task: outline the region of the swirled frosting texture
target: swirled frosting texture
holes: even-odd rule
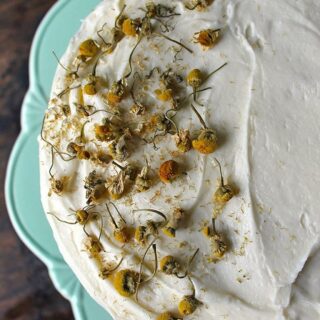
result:
[[[167,186],[157,182],[149,191],[118,200],[117,205],[130,224],[137,225],[153,214],[132,215],[132,209],[149,207],[166,212],[179,205],[188,213],[174,240],[161,237],[158,243],[159,257],[170,254],[186,261],[197,247],[201,251],[192,267],[192,276],[195,283],[197,299],[203,303],[189,319],[297,319],[312,320],[320,318],[320,262],[319,239],[320,224],[318,187],[320,180],[320,129],[319,125],[320,115],[320,63],[318,56],[320,45],[320,3],[315,0],[267,0],[217,0],[203,12],[187,10],[181,1],[162,1],[168,5],[174,5],[181,15],[173,19],[174,30],[169,33],[171,37],[182,41],[193,50],[193,55],[184,50],[176,57],[183,59],[174,62],[173,44],[161,38],[143,41],[135,53],[134,68],[144,74],[155,66],[175,68],[185,77],[188,70],[196,68],[208,73],[227,61],[229,65],[207,81],[212,90],[201,93],[200,100],[205,107],[197,107],[210,128],[214,127],[219,134],[220,147],[214,154],[222,164],[225,177],[240,189],[238,195],[229,202],[215,223],[218,231],[226,235],[229,249],[224,259],[216,263],[207,262],[210,249],[207,239],[199,231],[205,221],[210,221],[213,209],[212,195],[217,185],[219,173],[212,156],[202,156],[193,151],[175,158],[188,173]],[[90,294],[113,315],[114,319],[155,319],[157,314],[166,310],[176,311],[176,307],[182,296],[191,293],[189,282],[159,273],[150,283],[141,286],[139,304],[133,299],[120,297],[110,281],[101,279],[96,265],[84,249],[85,235],[81,226],[64,224],[49,216],[55,238],[64,257]],[[40,159],[42,200],[45,210],[68,220],[69,208],[78,209],[85,206],[85,192],[82,181],[95,166],[88,161],[62,161],[59,157],[55,158],[53,171],[56,177],[70,176],[72,190],[62,196],[53,194],[48,198],[51,153],[48,145],[40,141]],[[105,0],[83,23],[79,32],[71,41],[68,49],[61,62],[70,67],[81,42],[89,38],[100,41],[96,33],[106,23],[103,36],[107,37],[124,2]],[[97,75],[103,77],[110,85],[128,72],[128,57],[136,42],[135,38],[124,38],[113,53],[102,58],[97,68]],[[124,255],[123,268],[127,267],[137,270],[138,258],[145,250],[133,245],[119,246],[110,238],[110,227],[106,221],[102,239],[106,261],[118,261]],[[171,158],[174,145],[170,136],[159,141],[159,151],[154,151],[152,144],[133,146],[132,160],[142,163],[147,159],[155,171],[163,161]],[[48,115],[51,141],[60,136],[61,148],[77,136],[72,130],[62,136],[63,126],[77,116],[72,104],[77,101],[77,90],[73,90],[58,102],[71,105],[71,120],[58,121],[54,116]],[[204,52],[198,44],[192,43],[193,33],[207,28],[222,28],[222,40],[212,49]],[[175,119],[181,128],[200,129],[200,124],[187,103]],[[66,71],[59,67],[53,84],[52,99],[64,89]],[[134,18],[142,15],[141,1],[127,0],[126,14]],[[85,102],[99,109],[106,107],[101,93],[91,97],[85,97]],[[150,108],[164,110],[151,93],[145,98]],[[99,123],[105,115],[97,113],[86,127],[89,136],[95,123]],[[115,174],[113,167],[96,168],[101,175]],[[95,235],[99,233],[99,221],[86,227]],[[148,265],[152,271],[152,253],[147,256]],[[49,105],[49,112],[55,108],[56,100]],[[103,213],[104,205],[95,208]]]

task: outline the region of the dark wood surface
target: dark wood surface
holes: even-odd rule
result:
[[[14,319],[21,320],[58,320],[73,319],[72,311],[69,304],[53,287],[46,268],[23,244],[16,235],[9,220],[5,204],[3,187],[7,162],[12,146],[20,130],[20,111],[22,100],[28,87],[28,59],[31,42],[37,27],[43,16],[55,1],[51,0],[0,0],[0,110],[0,245],[0,320]]]

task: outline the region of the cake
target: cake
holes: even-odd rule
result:
[[[120,1],[104,0],[83,22],[80,30],[70,42],[65,54],[60,58],[39,140],[40,146],[41,199],[56,241],[64,258],[89,293],[100,304],[117,320],[178,319],[297,319],[312,320],[320,318],[320,264],[319,237],[320,225],[318,187],[320,179],[320,127],[319,89],[320,5],[316,0],[281,1],[198,0],[149,2],[133,0]]]

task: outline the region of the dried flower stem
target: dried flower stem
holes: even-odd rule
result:
[[[208,129],[208,128],[205,122],[198,111],[197,110],[192,103],[191,106],[193,110],[197,116],[202,125],[204,129]]]

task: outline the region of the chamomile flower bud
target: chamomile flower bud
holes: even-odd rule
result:
[[[221,165],[219,161],[215,158],[215,160],[219,167],[220,175],[220,184],[213,196],[213,202],[219,205],[224,205],[234,197],[234,193],[233,188],[229,185],[224,183],[224,179],[222,173]]]
[[[113,83],[111,88],[107,94],[106,98],[108,103],[111,107],[115,107],[121,102],[125,92],[125,87],[121,80]]]
[[[200,301],[197,300],[194,295],[187,295],[183,297],[178,306],[179,313],[183,316],[187,316],[193,314],[199,306],[201,304]]]
[[[155,90],[156,98],[160,101],[161,101],[165,102],[173,100],[173,93],[172,89],[157,89]]]
[[[210,154],[214,152],[218,147],[218,140],[217,135],[215,130],[211,129],[202,129],[196,139],[192,140],[192,145],[194,149],[203,154]]]
[[[85,225],[87,222],[89,218],[89,214],[87,210],[81,209],[82,210],[78,210],[75,212],[76,220],[80,225]]]
[[[114,203],[111,202],[111,204],[117,212],[118,216],[119,214],[120,221],[116,222],[111,212],[107,203],[106,202],[106,207],[112,222],[114,239],[120,243],[124,244],[129,242],[131,239],[131,231],[129,227],[128,229],[126,222],[122,216],[120,212]]]
[[[123,226],[123,227],[115,229],[114,232],[114,236],[115,240],[122,244],[127,243],[131,240],[131,233],[128,227]]]
[[[215,233],[211,238],[211,245],[212,257],[217,260],[219,260],[223,259],[224,256],[227,251],[228,248],[226,244],[223,239],[222,235]]]
[[[196,115],[201,123],[203,127],[204,128],[200,130],[200,134],[198,135],[196,139],[192,140],[192,145],[194,149],[203,154],[209,154],[214,152],[218,147],[218,140],[217,135],[215,130],[208,128],[205,122],[195,107],[191,104],[191,106]]]
[[[212,30],[214,29],[204,29],[206,30],[202,30],[199,32],[195,33],[194,38],[195,42],[200,44],[204,50],[207,50],[215,46],[215,44],[219,41],[220,37],[220,29]]]
[[[99,48],[97,44],[94,40],[90,39],[88,39],[81,43],[79,47],[78,54],[79,56],[84,58],[86,60],[90,60],[95,57],[98,53],[99,52]]]
[[[173,160],[168,160],[161,164],[160,168],[159,169],[159,176],[161,181],[165,183],[169,183],[171,182],[178,176],[179,172],[179,166],[177,162]]]
[[[58,180],[53,177],[51,177],[50,180],[51,191],[56,194],[59,195],[61,195],[63,193],[64,189],[64,182],[62,180]]]
[[[135,231],[135,239],[139,245],[144,246],[146,244],[148,235],[147,232],[147,227],[145,226],[138,226]]]
[[[201,86],[203,82],[203,77],[202,72],[198,69],[192,69],[187,76],[187,84],[193,88],[197,88]]]
[[[113,282],[114,287],[119,294],[124,297],[132,297],[136,292],[138,286],[139,278],[139,273],[129,269],[125,269],[120,271],[119,271],[115,274]]]
[[[102,250],[103,252],[103,247],[100,241],[97,237],[93,236],[88,236],[87,241],[86,239],[86,244],[85,244],[88,251],[93,257],[97,256]]]
[[[160,261],[160,270],[164,273],[168,275],[177,274],[180,268],[180,266],[179,264],[173,256],[164,256]]]
[[[223,186],[219,186],[219,187],[215,192],[213,198],[215,203],[220,204],[224,204],[232,199],[234,195],[234,193],[230,185],[224,185]]]
[[[139,34],[139,29],[141,25],[141,23],[139,19],[131,20],[133,19],[128,18],[124,20],[122,24],[122,32],[127,36],[135,37],[136,36]]]

